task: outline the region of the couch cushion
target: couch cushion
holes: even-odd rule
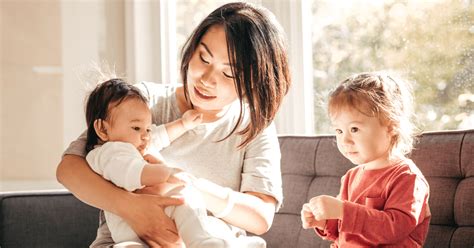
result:
[[[39,192],[31,193],[32,192],[19,193],[3,193],[0,195],[1,211],[0,219],[1,223],[0,244],[1,248],[18,247],[46,247],[51,248],[58,247],[88,247],[95,237],[98,224],[98,210],[87,205],[78,200],[72,195],[65,191],[43,193]]]
[[[429,202],[432,215],[431,223],[425,247],[474,247],[474,130],[431,132],[422,135],[416,145],[411,157],[426,177],[430,187],[430,198]],[[276,217],[270,231],[262,236],[267,240],[268,247],[296,247],[300,248],[313,247],[328,247],[329,242],[323,240],[314,234],[314,230],[303,230],[301,226],[300,215],[301,206],[315,196],[323,194],[337,195],[340,185],[340,179],[348,169],[354,166],[338,152],[334,136],[283,136],[279,137],[282,156],[281,165],[282,169],[284,196],[283,205]]]

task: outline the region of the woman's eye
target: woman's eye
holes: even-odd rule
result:
[[[199,56],[202,62],[206,63],[204,64],[209,64],[209,61],[205,60],[202,53],[200,53]]]
[[[223,72],[223,75],[228,78],[233,79],[234,77],[230,75],[225,72]]]
[[[352,127],[351,130],[352,133],[358,132],[359,129],[356,127]]]
[[[342,130],[338,129],[335,130],[336,134],[342,134]]]

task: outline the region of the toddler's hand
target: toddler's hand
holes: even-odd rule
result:
[[[316,219],[315,219],[311,209],[310,208],[308,204],[304,204],[301,211],[301,215],[302,227],[305,229],[314,228],[316,225]]]
[[[309,203],[304,205],[309,205],[307,209],[311,210],[313,216],[315,220],[339,219],[341,219],[343,214],[343,202],[337,198],[330,196],[325,195],[321,195],[312,198]]]
[[[196,110],[193,109],[186,111],[183,115],[181,119],[181,120],[186,130],[188,130],[192,129],[198,125],[202,122],[203,115]]]
[[[302,227],[305,229],[314,228],[318,228],[322,230],[325,228],[326,222],[328,220],[316,220],[310,207],[308,203],[303,205],[301,212]]]

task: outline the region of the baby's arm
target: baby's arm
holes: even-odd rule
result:
[[[165,182],[171,179],[175,173],[180,172],[180,170],[166,166],[162,163],[153,164],[146,161],[149,161],[155,162],[156,158],[152,161],[149,155],[145,160],[134,146],[128,143],[120,142],[108,142],[99,148],[95,149],[88,154],[86,158],[93,170],[97,173],[101,175],[106,179],[111,181],[118,186],[124,188],[128,191],[133,191],[144,186],[149,186]]]
[[[182,135],[187,131],[192,129],[198,125],[202,122],[202,114],[197,111],[192,109],[185,112],[181,118],[169,123],[165,124],[165,127],[169,137],[170,142],[172,142],[176,139]]]
[[[162,164],[151,164],[147,163],[144,167],[141,174],[141,184],[145,186],[151,186],[162,183],[166,182],[173,183],[179,183],[179,179],[178,181],[173,175],[182,171],[178,169],[166,166]]]

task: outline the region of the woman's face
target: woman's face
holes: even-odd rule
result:
[[[223,110],[238,98],[234,82],[234,78],[229,61],[225,32],[222,26],[211,26],[202,38],[189,63],[187,74],[187,79],[188,93],[191,101],[197,110],[203,112],[218,113]]]

